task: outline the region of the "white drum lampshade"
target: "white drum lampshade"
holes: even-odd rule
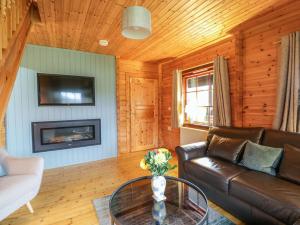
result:
[[[149,10],[141,6],[129,6],[131,7],[127,7],[123,13],[122,26],[122,35],[127,38],[132,39],[137,39],[139,40],[147,38],[151,33],[151,14]]]

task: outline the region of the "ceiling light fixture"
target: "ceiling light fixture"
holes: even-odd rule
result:
[[[144,7],[140,6],[130,6],[125,9],[123,13],[122,24],[122,35],[127,38],[132,39],[141,40],[147,38],[151,33],[152,28],[151,27],[151,14],[149,10]]]

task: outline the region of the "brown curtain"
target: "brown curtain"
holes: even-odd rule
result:
[[[176,70],[173,72],[172,89],[172,101],[171,120],[171,124],[172,128],[179,128],[183,123],[183,110],[182,91],[182,73],[180,70]]]
[[[273,128],[285,131],[296,132],[300,132],[299,127],[299,86],[300,78],[299,80],[300,68],[300,32],[295,32],[281,38],[281,66],[280,70],[278,87],[277,96],[277,105],[275,119],[273,124]]]
[[[231,115],[230,94],[229,81],[227,60],[222,56],[218,56],[214,61],[214,81],[213,88],[214,86],[213,95],[213,125],[216,126],[231,126]]]

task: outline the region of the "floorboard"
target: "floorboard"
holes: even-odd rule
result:
[[[92,204],[92,200],[106,195],[110,195],[115,189],[123,183],[131,179],[141,176],[148,175],[147,171],[144,171],[139,168],[139,162],[145,152],[138,152],[121,155],[117,158],[103,160],[72,166],[48,170],[45,170],[44,177],[39,195],[31,202],[35,212],[31,215],[25,206],[0,223],[2,225],[98,225],[96,214]],[[210,202],[210,206],[237,224],[242,224],[240,221],[214,204]],[[177,170],[173,170],[169,175],[173,176],[177,176]],[[176,159],[173,159],[173,163],[176,163]]]

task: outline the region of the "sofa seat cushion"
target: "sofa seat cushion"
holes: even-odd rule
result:
[[[194,177],[201,182],[209,185],[219,190],[228,193],[228,185],[230,180],[241,173],[247,171],[247,170],[242,167],[220,159],[209,157],[203,157],[184,162],[186,163],[184,165],[186,171],[188,171],[189,175]]]
[[[259,209],[283,222],[287,224],[292,224],[298,219],[300,219],[300,185],[295,184],[276,177],[271,176],[263,173],[252,171],[247,172],[239,175],[231,180],[229,194]]]
[[[37,187],[37,176],[33,175],[16,175],[14,176],[4,176],[0,178],[0,208],[2,208],[6,206],[11,202],[13,202],[24,195],[27,194],[32,191],[35,191]]]

